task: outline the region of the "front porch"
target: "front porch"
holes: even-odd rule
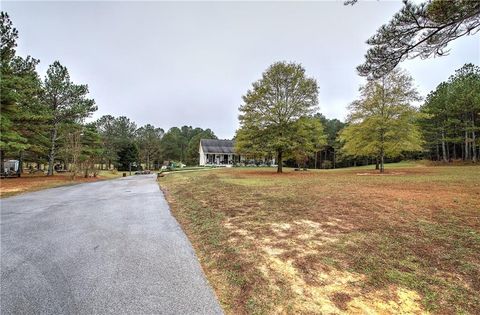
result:
[[[220,153],[216,154],[212,154],[208,153],[210,154],[206,154],[206,164],[213,165],[225,165],[225,166],[229,165],[233,165],[240,162],[241,159],[239,155],[233,154],[226,154]]]

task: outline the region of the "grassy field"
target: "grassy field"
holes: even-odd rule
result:
[[[283,174],[276,174],[274,169],[228,169],[170,174],[160,179],[160,184],[166,195],[174,214],[190,238],[206,274],[227,314],[336,313],[478,313],[480,309],[480,194],[480,167],[469,166],[449,167],[431,167],[403,163],[399,165],[387,165],[387,173],[382,176],[367,168],[297,172],[290,170]]]
[[[26,174],[19,178],[8,178],[0,180],[0,198],[3,198],[23,193],[62,186],[75,184],[78,183],[89,182],[120,177],[122,176],[122,172],[100,171],[99,175],[95,178],[84,178],[82,174],[78,175],[75,181],[72,181],[69,173],[58,173],[53,176],[48,177],[43,174],[30,175]]]

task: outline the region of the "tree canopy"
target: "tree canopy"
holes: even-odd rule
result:
[[[436,156],[436,160],[441,160],[445,162],[462,157],[465,160],[477,161],[477,134],[480,129],[478,123],[480,112],[480,68],[472,64],[466,64],[459,69],[445,82],[440,83],[435,90],[428,95],[424,104],[422,105],[421,110],[425,115],[421,122],[423,132],[427,141],[427,149]]]
[[[314,146],[309,141],[314,138],[302,139],[302,133],[306,132],[303,128],[308,128],[312,125],[301,119],[312,115],[317,111],[318,93],[318,86],[315,80],[306,76],[304,68],[299,64],[283,62],[277,62],[272,65],[262,74],[262,78],[252,84],[252,88],[243,98],[243,104],[239,107],[240,113],[239,117],[240,127],[236,134],[236,147],[239,152],[255,155],[261,154],[265,155],[276,154],[278,165],[277,172],[282,172],[282,165],[285,154],[292,154],[302,149],[307,151]]]
[[[87,98],[88,92],[88,85],[76,85],[70,80],[70,76],[66,67],[61,65],[59,61],[55,61],[48,69],[43,86],[44,91],[42,95],[43,101],[46,105],[51,118],[49,122],[50,132],[50,139],[49,162],[48,174],[53,175],[54,162],[57,150],[56,145],[58,138],[58,129],[60,125],[64,123],[81,121],[92,113],[97,110],[94,100]]]
[[[402,61],[418,57],[423,58],[446,55],[448,51],[447,47],[449,43],[460,37],[477,33],[480,29],[480,1],[462,0],[453,1],[447,0],[434,0],[416,4],[411,1],[405,0],[403,8],[393,16],[390,22],[380,27],[376,34],[366,41],[371,46],[365,56],[365,63],[356,68],[360,75],[380,78],[392,70]],[[352,4],[358,1],[354,0],[345,3]]]
[[[30,149],[37,152],[39,149],[35,142],[31,141],[33,139],[40,141],[42,137],[42,123],[46,118],[46,113],[41,109],[43,108],[39,98],[41,91],[41,81],[36,71],[36,67],[39,61],[29,56],[25,58],[16,55],[16,48],[18,36],[18,32],[14,27],[7,13],[1,11],[0,16],[0,33],[1,37],[0,56],[0,69],[1,73],[0,88],[0,113],[0,161],[6,155],[22,155],[25,150]],[[0,163],[2,173],[3,171],[3,163]]]
[[[370,80],[360,88],[361,98],[351,103],[349,107],[350,113],[347,121],[348,125],[340,132],[340,139],[343,143],[342,151],[351,156],[361,156],[374,157],[380,159],[380,171],[384,172],[384,156],[395,157],[406,151],[420,151],[422,142],[420,132],[416,122],[417,110],[411,105],[412,101],[419,100],[419,96],[413,85],[412,78],[402,70],[396,69],[380,80]]]
[[[158,158],[160,154],[161,150],[161,140],[164,134],[164,130],[161,128],[157,128],[152,125],[148,124],[136,130],[136,141],[138,144],[140,160],[145,162],[146,168],[149,169],[151,168],[151,162]]]

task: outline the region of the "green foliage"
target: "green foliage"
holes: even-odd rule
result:
[[[248,155],[262,155],[277,154],[278,172],[282,172],[282,163],[285,155],[292,155],[299,152],[305,153],[313,153],[310,149],[321,143],[311,143],[312,138],[302,139],[302,134],[308,132],[304,129],[314,122],[299,120],[314,114],[317,109],[318,95],[318,86],[314,79],[306,77],[304,68],[300,64],[281,62],[272,64],[262,75],[262,79],[252,83],[252,87],[243,98],[244,104],[240,106],[240,128],[236,134],[236,148],[238,152]],[[319,139],[323,135],[319,134]]]
[[[87,98],[88,90],[88,85],[76,85],[71,80],[67,68],[61,65],[59,61],[56,61],[48,68],[46,77],[44,81],[43,88],[42,100],[46,106],[51,118],[49,123],[50,131],[50,140],[49,165],[48,174],[53,176],[53,164],[56,157],[57,148],[56,148],[58,137],[58,129],[61,124],[67,123],[78,122],[89,116],[93,112],[97,110],[94,100]]]
[[[161,140],[164,134],[164,130],[160,128],[156,128],[149,124],[148,124],[136,130],[136,141],[138,145],[139,151],[140,160],[144,162],[147,169],[150,169],[151,163],[154,159],[159,157],[161,150]]]
[[[366,54],[366,62],[357,68],[360,74],[364,76],[372,76],[378,79],[394,69],[403,60],[419,57],[424,58],[435,56],[442,56],[448,53],[444,50],[450,42],[462,36],[474,34],[480,29],[480,1],[462,0],[453,1],[443,0],[434,0],[416,4],[405,0],[405,5],[399,12],[395,14],[390,22],[382,26],[367,42],[371,47]],[[356,3],[354,0],[347,3]]]
[[[90,123],[83,126],[83,130],[82,138],[81,143],[82,141],[82,150],[80,158],[80,161],[92,165],[98,162],[103,152],[101,137],[94,123]]]
[[[1,11],[0,16],[1,47],[0,49],[1,63],[0,98],[1,102],[0,131],[0,149],[2,157],[6,155],[11,156],[20,156],[27,148],[35,152],[42,152],[41,142],[37,141],[32,141],[32,139],[40,140],[44,133],[43,124],[46,118],[46,114],[42,105],[39,100],[41,89],[40,79],[36,71],[37,60],[28,56],[24,58],[17,56],[15,50],[18,33],[9,17],[7,13]]]
[[[409,103],[418,99],[418,94],[414,88],[412,78],[404,72],[397,69],[387,75],[381,80],[370,80],[360,88],[361,98],[349,106],[350,114],[348,120],[348,126],[341,131],[339,138],[343,144],[342,151],[348,155],[358,157],[375,157],[380,159],[382,165],[380,170],[383,171],[383,161],[385,156],[395,157],[406,151],[420,151],[422,142],[420,132],[416,122],[418,114],[415,108]]]
[[[317,113],[314,117],[320,120],[323,126],[324,126],[324,130],[326,137],[327,145],[332,147],[336,146],[336,145],[338,134],[345,126],[346,124],[343,122],[337,119],[328,119],[322,114],[321,113]]]
[[[181,130],[177,127],[173,127],[167,131],[162,139],[161,143],[162,153],[164,159],[175,160],[182,160],[182,150],[185,142],[182,136]]]
[[[133,166],[133,164],[138,162],[138,149],[135,143],[130,143],[122,148],[118,153],[118,170],[122,171],[126,171],[130,169],[130,165],[132,170],[136,170],[137,168]]]
[[[113,163],[115,166],[118,162],[118,152],[135,141],[135,137],[137,128],[136,124],[126,117],[122,116],[116,118],[110,115],[103,116],[95,122],[97,128],[100,135],[103,146],[102,162],[108,164],[109,167]]]
[[[190,126],[182,126],[181,128],[173,127],[165,134],[161,141],[162,155],[165,160],[177,160],[187,164],[188,165],[197,165],[199,160],[198,155],[199,142],[201,138],[209,138],[216,139],[216,137],[210,129],[203,130],[202,128],[193,128]]]
[[[420,122],[427,141],[427,148],[434,156],[433,152],[437,152],[436,159],[446,161],[452,158],[455,159],[462,156],[464,160],[468,160],[477,161],[479,142],[477,138],[477,134],[480,129],[478,124],[480,109],[480,68],[471,64],[465,64],[462,68],[456,71],[448,80],[438,85],[437,88],[428,95],[425,104],[420,108],[425,118]],[[459,154],[458,150],[459,148],[463,148]]]
[[[326,138],[324,131],[323,126],[320,120],[313,117],[302,117],[296,121],[296,122],[293,126],[294,130],[292,130],[294,134],[296,134],[297,139],[294,143],[294,145],[291,151],[294,158],[299,166],[305,167],[311,154],[317,151],[324,145],[327,143]]]
[[[217,139],[216,135],[214,134],[212,130],[208,129],[205,130],[200,132],[191,138],[188,144],[186,163],[188,165],[198,165],[199,161],[199,150],[200,140],[203,139]]]

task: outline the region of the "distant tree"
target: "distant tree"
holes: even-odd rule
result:
[[[137,169],[137,168],[133,166],[138,162],[138,149],[135,143],[131,143],[126,145],[119,151],[118,156],[119,156],[118,163],[118,170],[125,171],[130,170],[130,166],[133,169]]]
[[[438,85],[437,88],[428,95],[425,102],[421,107],[421,111],[425,114],[424,118],[420,121],[424,135],[427,141],[427,150],[436,152],[436,159],[446,162],[452,159],[457,159],[457,156],[461,155],[464,160],[470,160],[474,162],[478,160],[478,154],[479,141],[477,135],[480,129],[478,122],[480,118],[480,68],[471,64],[465,64],[462,68],[457,70],[448,80]],[[458,154],[459,149],[461,149],[460,154]]]
[[[135,141],[137,126],[135,123],[125,116],[121,116],[116,118],[110,115],[103,116],[95,122],[97,130],[100,135],[103,146],[102,161],[108,164],[108,168],[110,168],[112,163],[118,168],[118,153],[124,148],[131,145]]]
[[[201,131],[191,138],[188,144],[188,147],[186,155],[186,163],[189,165],[198,165],[199,161],[199,150],[200,140],[203,139],[217,139],[217,138],[213,131],[209,129],[206,129]]]
[[[326,161],[328,155],[331,159],[331,163],[324,163],[325,165],[329,165],[334,168],[336,167],[336,154],[341,145],[338,141],[338,136],[341,130],[345,127],[345,123],[335,118],[330,120],[320,113],[315,114],[315,118],[319,119],[324,127],[324,131],[326,136],[326,145],[323,146],[321,154],[325,155],[324,161]],[[315,169],[317,166],[317,157],[318,153],[316,153],[315,158]]]
[[[145,164],[147,169],[151,169],[151,163],[159,154],[161,150],[160,143],[161,145],[161,140],[164,134],[164,130],[160,128],[156,128],[149,124],[148,124],[136,130],[136,141],[138,145],[140,158]]]
[[[432,144],[436,145],[441,143],[443,163],[448,161],[447,146],[446,148],[447,143],[448,131],[450,122],[449,117],[452,113],[452,104],[449,99],[449,88],[448,84],[444,82],[439,85],[436,90],[432,92],[427,96],[425,104],[421,109],[424,114],[427,114],[418,122],[423,128],[424,139],[427,140],[427,144]]]
[[[29,56],[25,58],[17,56],[15,50],[18,37],[18,32],[14,27],[7,13],[1,11],[0,16],[0,33],[1,37],[0,58],[0,68],[1,72],[0,89],[0,161],[3,161],[4,155],[14,156],[18,156],[22,162],[23,153],[27,150],[38,153],[42,151],[42,144],[41,137],[44,135],[43,124],[46,118],[44,108],[39,100],[39,96],[41,92],[41,82],[35,68],[39,61]],[[1,172],[3,172],[3,163],[0,163]]]
[[[420,151],[422,142],[420,131],[416,124],[417,110],[409,103],[419,100],[418,94],[414,87],[412,78],[403,71],[395,69],[380,80],[370,80],[360,88],[361,98],[353,102],[349,107],[350,113],[348,119],[348,126],[342,130],[339,137],[343,144],[342,150],[347,154],[353,156],[366,156],[378,158],[380,162],[380,172],[384,172],[384,162],[385,156],[394,157],[398,156],[403,152]]]
[[[79,172],[80,168],[80,156],[82,152],[82,141],[83,125],[76,123],[66,123],[61,125],[58,132],[59,134],[59,141],[62,144],[59,144],[58,156],[62,158],[66,166],[71,173],[71,179],[75,180]]]
[[[367,42],[371,47],[365,56],[366,62],[357,68],[360,75],[365,76],[371,76],[378,79],[394,69],[398,64],[404,60],[418,57],[427,58],[434,56],[443,56],[449,52],[445,49],[449,43],[462,36],[474,34],[480,30],[480,1],[462,0],[451,1],[447,0],[432,0],[417,4],[410,1],[404,0],[404,6],[392,19],[388,24],[382,26]],[[357,0],[349,0],[346,4],[355,4]]]
[[[298,136],[291,151],[299,167],[305,167],[310,157],[317,152],[319,148],[327,144],[327,139],[325,135],[323,126],[320,120],[313,117],[300,117],[293,125],[293,132]]]
[[[166,132],[161,141],[161,147],[162,155],[165,159],[172,160],[181,160],[182,156],[182,147],[183,139],[181,130],[177,127],[172,127]]]
[[[466,64],[460,69],[456,71],[454,76],[449,79],[453,90],[451,95],[456,95],[452,100],[462,123],[462,127],[464,134],[464,154],[465,159],[470,159],[474,162],[477,162],[478,157],[477,148],[478,144],[477,133],[480,129],[480,125],[478,122],[480,119],[480,67],[470,64]]]
[[[108,115],[104,115],[98,119],[95,123],[99,134],[101,139],[103,149],[102,158],[102,165],[107,163],[107,168],[110,169],[112,164],[116,162],[118,158],[117,154],[118,150],[115,140],[116,136],[114,128],[115,121],[115,117]]]
[[[181,157],[180,155],[180,160],[184,162],[187,162],[187,156],[188,146],[191,139],[197,134],[203,131],[201,128],[192,128],[192,126],[182,126],[180,129],[181,133],[179,138],[178,138],[180,149]]]
[[[113,122],[114,143],[118,150],[132,143],[134,140],[137,127],[136,123],[132,121],[127,117],[121,116],[116,118]]]
[[[95,169],[95,165],[99,162],[103,152],[101,137],[96,127],[95,123],[90,123],[83,126],[82,131],[82,135],[81,139],[82,145],[82,149],[80,157],[80,161],[83,165],[84,171],[84,176],[88,178],[91,169],[94,171],[94,177],[97,173]]]
[[[93,112],[97,110],[94,100],[87,98],[88,90],[87,85],[76,85],[71,80],[67,68],[63,66],[56,60],[48,69],[44,84],[43,102],[48,106],[48,110],[51,117],[49,124],[50,132],[50,148],[48,156],[49,160],[48,175],[53,175],[54,167],[54,162],[57,152],[58,130],[61,124],[69,122],[78,122],[89,116]]]
[[[75,180],[80,171],[83,170],[86,178],[87,176],[88,178],[90,170],[94,170],[96,165],[100,160],[102,154],[103,148],[100,136],[96,128],[95,123],[82,124],[78,123],[64,123],[59,129],[59,136],[58,147],[59,145],[58,157],[63,160],[64,163],[71,173],[72,180]]]
[[[275,153],[277,158],[278,164],[277,172],[281,173],[284,156],[290,154],[299,149],[301,124],[296,125],[299,119],[314,114],[317,108],[318,94],[318,86],[314,79],[306,77],[304,68],[300,64],[281,62],[277,62],[270,66],[263,74],[261,79],[253,83],[252,87],[243,98],[244,104],[240,106],[240,128],[236,134],[236,143],[237,151],[251,154],[262,152],[266,154]]]

